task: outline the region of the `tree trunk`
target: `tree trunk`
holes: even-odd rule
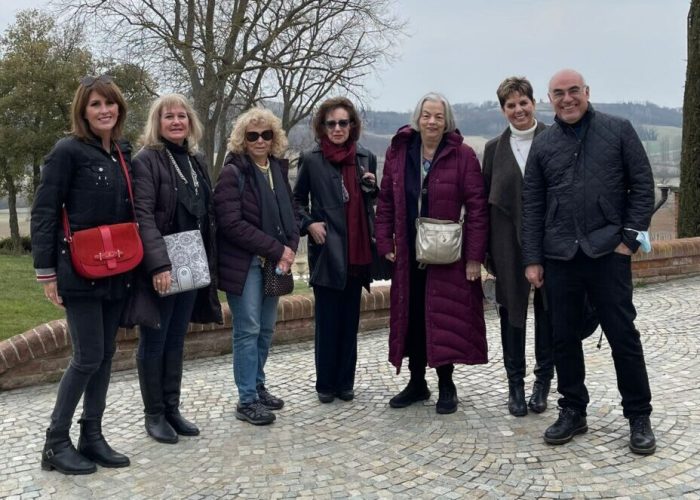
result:
[[[679,237],[691,237],[700,235],[700,84],[700,23],[700,0],[692,0],[688,16],[688,50],[687,69],[683,109],[682,152],[681,160],[680,201],[677,232]]]
[[[14,252],[20,253],[22,249],[21,240],[19,230],[18,218],[16,202],[17,195],[17,191],[14,178],[10,175],[5,174],[5,185],[7,190],[7,194],[9,214],[9,221],[11,240],[11,250]]]

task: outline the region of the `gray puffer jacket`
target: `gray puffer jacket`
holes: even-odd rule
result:
[[[544,258],[566,260],[572,259],[580,247],[589,256],[595,258],[612,252],[621,241],[633,251],[637,250],[636,231],[648,229],[654,207],[654,188],[651,168],[642,144],[630,122],[624,119],[596,112],[591,105],[576,129],[556,118],[556,123],[535,138],[529,155],[524,178],[522,241],[524,265],[542,264]]]

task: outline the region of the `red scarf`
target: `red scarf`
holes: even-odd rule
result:
[[[348,261],[348,266],[366,266],[372,264],[372,256],[370,246],[370,240],[367,217],[365,211],[364,201],[357,176],[356,155],[356,145],[355,141],[349,141],[342,145],[337,145],[331,142],[327,137],[323,137],[321,141],[322,154],[330,163],[340,166],[343,182],[349,198],[345,206],[345,211],[347,231]]]

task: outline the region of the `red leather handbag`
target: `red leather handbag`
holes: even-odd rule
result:
[[[78,231],[71,234],[67,211],[63,205],[62,215],[65,240],[69,244],[71,259],[74,269],[80,276],[91,279],[99,279],[124,273],[136,268],[143,258],[143,248],[136,221],[101,226]],[[126,164],[120,149],[116,147],[123,172],[125,176],[135,221],[136,220],[131,183]]]

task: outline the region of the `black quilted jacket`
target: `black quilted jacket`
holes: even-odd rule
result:
[[[595,258],[611,252],[622,241],[634,252],[638,247],[635,230],[647,230],[653,213],[654,191],[652,171],[641,142],[629,121],[595,111],[589,106],[577,134],[573,127],[557,119],[555,124],[534,139],[524,176],[522,240],[524,265],[542,264],[544,258],[570,260],[580,248],[589,256]]]

